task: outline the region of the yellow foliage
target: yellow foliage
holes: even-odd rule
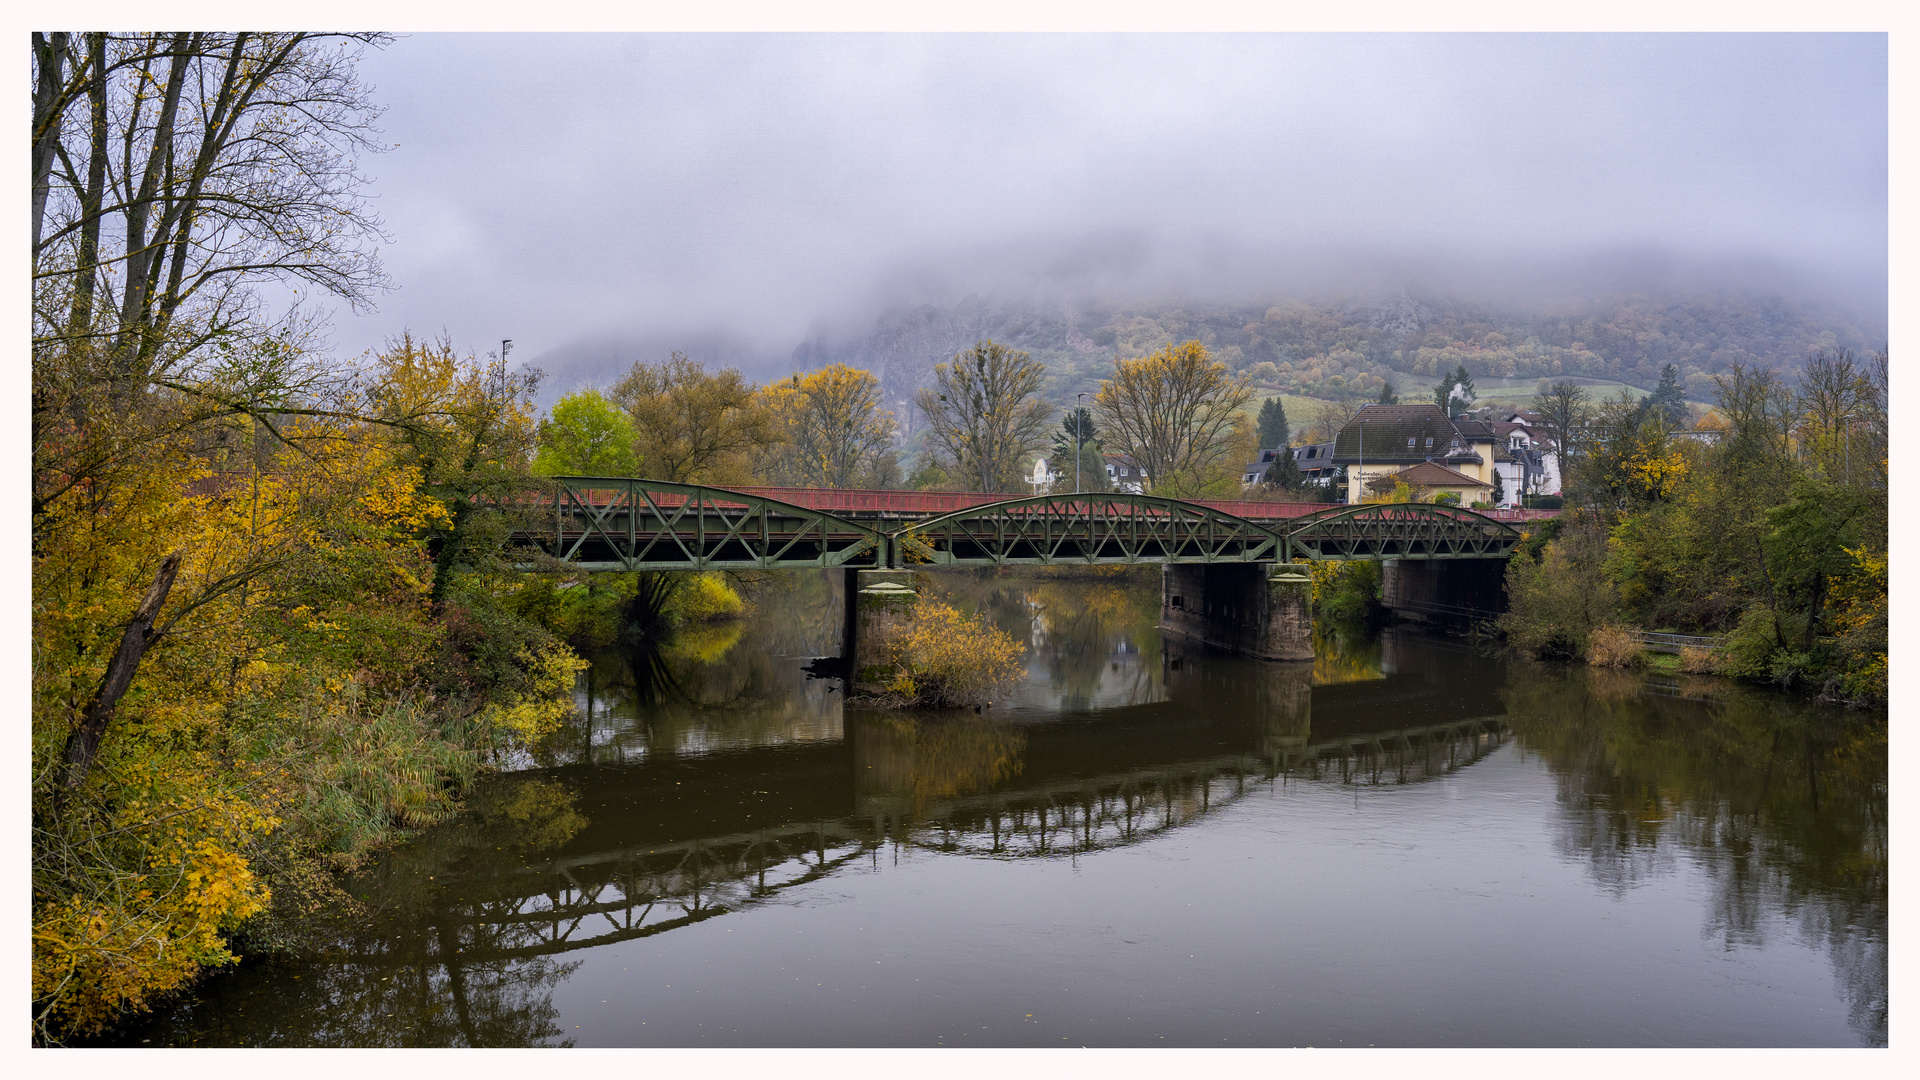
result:
[[[846,488],[873,481],[873,468],[891,443],[895,428],[893,414],[881,408],[882,396],[879,382],[872,373],[835,363],[811,373],[793,375],[790,380],[770,384],[760,392],[761,403],[777,435],[763,451],[762,475],[775,483],[809,487]]]
[[[557,730],[574,709],[571,693],[577,673],[590,665],[566,646],[556,642],[553,646],[537,651],[522,648],[514,657],[529,673],[532,693],[510,693],[508,702],[489,704],[482,712],[482,719],[494,729],[506,732],[522,745],[534,743]]]
[[[1674,493],[1687,476],[1689,469],[1689,461],[1685,451],[1678,443],[1650,446],[1642,444],[1626,462],[1626,471],[1630,484],[1648,499],[1664,500]]]
[[[1311,586],[1311,601],[1316,610],[1323,601],[1323,597],[1329,595],[1337,587],[1346,570],[1346,563],[1338,561],[1323,560],[1308,563]]]
[[[222,936],[269,904],[268,873],[294,873],[316,844],[355,849],[448,812],[447,780],[471,775],[481,742],[462,744],[414,711],[301,719],[306,703],[367,685],[411,696],[442,632],[427,604],[431,564],[422,540],[451,523],[419,460],[390,428],[282,416],[272,438],[262,424],[221,414],[168,426],[181,410],[158,398],[142,405],[147,434],[83,477],[37,472],[33,575],[34,1012],[38,1038],[49,1041],[99,1026],[233,957]],[[378,411],[449,448],[474,429],[487,392],[482,371],[442,350],[406,349],[387,357],[368,398]],[[182,564],[155,627],[166,631],[146,653],[103,738],[88,780],[57,815],[49,812],[53,779],[74,721],[90,699],[162,557],[176,551]],[[534,739],[565,717],[578,660],[565,648],[522,651],[531,688],[488,709],[483,721],[514,738]],[[519,404],[486,421],[495,433],[529,421]],[[105,443],[113,431],[103,424],[87,436]]]
[[[670,602],[670,611],[680,619],[689,622],[704,622],[737,617],[744,612],[744,602],[722,574],[714,572],[703,572],[687,576],[679,585]]]
[[[243,794],[205,783],[211,762],[191,756],[149,754],[123,764],[114,779],[124,796],[113,808],[80,795],[69,804],[56,828],[35,839],[93,887],[61,894],[49,891],[50,881],[36,880],[32,979],[38,1025],[43,1034],[65,1030],[94,1031],[113,1020],[123,1007],[141,1008],[151,997],[182,985],[201,969],[234,960],[221,934],[265,908],[270,894],[240,850],[278,825],[280,820]]]
[[[1116,356],[1113,376],[1102,383],[1095,397],[1095,406],[1105,419],[1108,447],[1125,451],[1148,473],[1154,493],[1188,498],[1206,487],[1211,478],[1236,475],[1250,438],[1242,427],[1239,454],[1233,452],[1238,413],[1254,394],[1249,377],[1231,375],[1226,364],[1213,359],[1200,341],[1194,339],[1176,347],[1170,344],[1137,360]]]
[[[1622,668],[1643,666],[1646,662],[1645,655],[1638,642],[1628,631],[1616,625],[1604,624],[1593,629],[1588,637],[1587,660],[1591,666]]]
[[[895,669],[886,687],[889,693],[905,700],[940,705],[980,705],[1007,691],[1023,677],[1025,645],[987,621],[984,615],[966,616],[949,604],[925,596],[917,602],[906,631],[896,645]]]

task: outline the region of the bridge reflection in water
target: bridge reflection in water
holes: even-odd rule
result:
[[[466,965],[540,957],[646,937],[778,899],[795,888],[847,869],[913,850],[993,858],[1071,858],[1144,841],[1222,810],[1249,793],[1275,783],[1408,784],[1439,777],[1486,757],[1509,738],[1495,701],[1439,695],[1428,679],[1391,677],[1379,682],[1317,687],[1307,665],[1199,664],[1169,645],[1166,701],[1042,724],[1020,724],[974,716],[909,717],[848,711],[841,742],[676,759],[649,767],[572,770],[526,783],[567,785],[589,820],[557,850],[503,865],[441,866],[439,901],[388,930],[416,946],[349,950],[348,963]],[[673,789],[685,818],[660,821],[666,789]],[[402,858],[389,871],[417,880],[423,869]],[[822,781],[830,769],[841,773],[838,799]],[[1428,722],[1407,724],[1409,713],[1427,713]]]
[[[832,632],[786,618],[750,628],[731,681],[702,682],[692,660],[672,660],[678,715],[604,669],[600,743],[574,737],[564,764],[502,778],[476,791],[469,813],[402,846],[353,885],[370,914],[348,916],[312,959],[251,962],[135,1036],[158,1043],[331,1046],[568,1044],[581,1024],[626,1041],[805,1041],[780,1024],[792,990],[829,980],[812,1001],[849,1000],[844,956],[801,955],[823,946],[922,932],[964,948],[1003,915],[969,923],[949,895],[924,924],[925,892],[911,880],[875,880],[910,862],[945,879],[1030,897],[1033,887],[1177,889],[1292,880],[1293,861],[1248,876],[1237,868],[1377,826],[1395,828],[1459,794],[1506,794],[1517,778],[1550,772],[1554,796],[1490,822],[1449,817],[1463,852],[1547,830],[1553,859],[1587,866],[1594,888],[1644,906],[1679,891],[1637,889],[1682,865],[1704,867],[1702,898],[1671,909],[1679,928],[1745,951],[1824,941],[1847,1023],[1868,1043],[1886,1042],[1885,729],[1811,705],[1682,681],[1675,689],[1617,672],[1531,670],[1513,680],[1498,661],[1443,642],[1397,636],[1317,650],[1314,664],[1273,664],[1198,651],[1151,631],[1151,594],[1133,611],[982,577],[979,590],[1014,590],[992,607],[1008,625],[1034,625],[1029,695],[987,715],[913,717],[842,711],[835,696],[804,700],[800,657],[821,655]],[[1149,981],[1158,973],[1103,952],[1105,939],[1035,911],[1019,923],[1068,937],[1095,971]],[[1249,925],[1169,928],[1231,954]],[[1329,912],[1333,934],[1363,934],[1377,911]],[[1348,856],[1332,850],[1311,876],[1323,886],[1353,872]],[[1597,945],[1596,973],[1635,948],[1631,935]],[[1340,791],[1377,791],[1362,815],[1350,816]],[[911,995],[917,976],[870,984],[876,993]],[[760,951],[798,930],[801,950],[772,958]],[[1551,873],[1531,880],[1570,881],[1556,895],[1579,901],[1593,890]],[[1336,989],[1391,996],[1384,982],[1335,983]],[[908,955],[940,961],[941,948],[922,936]],[[1442,791],[1423,785],[1485,761]],[[967,992],[994,996],[1003,983],[983,976]],[[1621,1019],[1606,1013],[1587,1031],[1615,1031]],[[1717,980],[1727,960],[1712,949],[1704,960]],[[1169,839],[1139,859],[1118,850]],[[733,994],[733,1013],[699,991]],[[1528,753],[1487,758],[1518,739]],[[1075,875],[1048,866],[1085,858]],[[851,899],[858,915],[824,908]],[[797,610],[826,607],[796,594]]]
[[[1386,785],[1421,783],[1484,758],[1509,739],[1494,692],[1461,694],[1458,680],[1395,670],[1391,650],[1354,672],[1208,656],[1169,638],[1159,649],[1161,691],[1142,704],[1032,722],[965,715],[915,717],[846,711],[841,737],[705,754],[645,753],[641,764],[556,768],[502,779],[475,797],[470,813],[396,851],[355,887],[374,917],[344,928],[319,958],[232,977],[217,1005],[194,1013],[192,1039],[214,1043],[302,1045],[520,1045],[567,1042],[552,998],[584,950],[636,941],[755,907],[799,900],[806,886],[838,874],[876,872],[913,853],[995,859],[1070,859],[1147,841],[1224,811],[1249,794],[1288,783]],[[272,1003],[271,1018],[249,1019],[254,999]]]

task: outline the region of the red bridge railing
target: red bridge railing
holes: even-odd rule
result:
[[[760,486],[727,488],[743,495],[763,497],[814,510],[852,514],[888,514],[906,517],[934,517],[991,503],[1023,497],[1017,493],[914,491],[882,489],[826,489]],[[1186,500],[1192,503],[1255,522],[1293,519],[1328,509],[1336,504],[1313,502],[1289,502],[1246,500]],[[1490,509],[1474,511],[1497,521],[1512,522],[1537,520],[1558,516],[1559,510]],[[678,506],[685,498],[664,493],[655,498],[663,506]],[[1097,499],[1101,493],[1086,493],[1090,499]],[[533,501],[539,504],[548,501],[537,496]]]

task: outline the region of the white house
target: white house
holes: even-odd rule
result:
[[[1102,455],[1112,490],[1135,494],[1144,494],[1150,485],[1150,480],[1145,471],[1124,453],[1106,453]]]

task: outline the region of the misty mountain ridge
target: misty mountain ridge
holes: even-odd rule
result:
[[[1171,343],[1197,339],[1235,372],[1246,372],[1263,388],[1311,397],[1373,399],[1387,380],[1404,396],[1421,397],[1443,375],[1461,363],[1478,379],[1574,377],[1621,382],[1651,390],[1666,363],[1674,363],[1690,398],[1712,400],[1712,375],[1736,363],[1794,370],[1818,352],[1845,349],[1863,352],[1884,347],[1885,332],[1830,309],[1763,294],[1627,292],[1553,305],[1497,306],[1451,295],[1424,294],[1402,287],[1362,295],[1243,304],[1049,302],[970,296],[953,305],[904,305],[879,315],[869,333],[853,339],[811,338],[792,351],[791,364],[800,371],[840,362],[875,372],[888,402],[910,431],[918,426],[909,415],[913,392],[931,381],[932,367],[986,337],[1031,353],[1048,368],[1047,398],[1063,406],[1096,389],[1117,357],[1138,357]]]
[[[1404,398],[1420,398],[1444,374],[1462,363],[1478,379],[1588,378],[1653,388],[1665,363],[1674,363],[1690,399],[1712,400],[1712,375],[1737,362],[1794,371],[1815,353],[1839,349],[1865,352],[1886,347],[1885,320],[1867,320],[1811,299],[1790,300],[1774,290],[1693,287],[1672,283],[1562,299],[1489,302],[1452,292],[1386,282],[1311,299],[1296,295],[1233,303],[1186,300],[1130,301],[1064,297],[1058,290],[973,294],[949,303],[897,303],[860,324],[816,328],[789,350],[722,329],[694,333],[604,334],[547,351],[534,361],[548,373],[543,402],[580,386],[611,384],[636,361],[659,361],[677,349],[712,367],[736,367],[760,382],[839,362],[871,371],[880,379],[886,403],[910,434],[920,426],[912,401],[916,390],[931,383],[933,367],[987,337],[1030,353],[1048,368],[1046,398],[1062,406],[1096,390],[1117,357],[1139,357],[1168,344],[1197,338],[1235,373],[1245,372],[1264,390],[1319,398],[1371,400],[1389,380]]]

